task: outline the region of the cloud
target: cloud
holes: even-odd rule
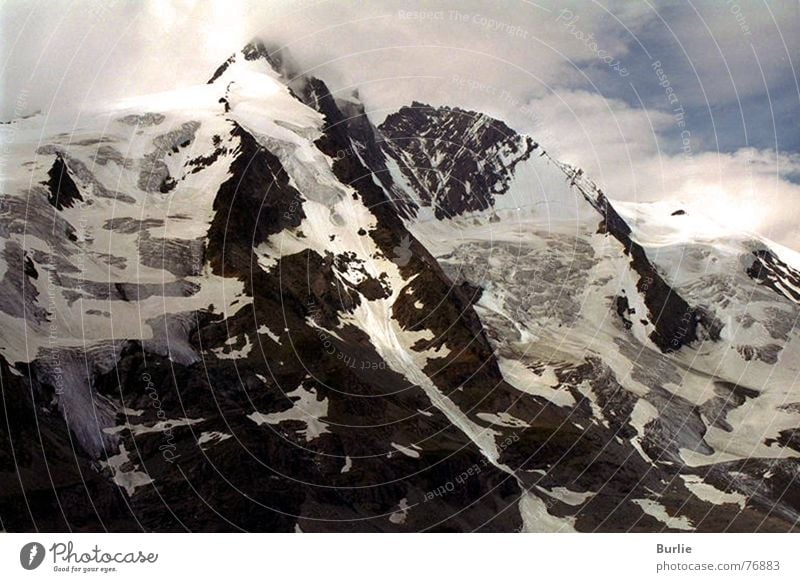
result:
[[[264,2],[231,0],[222,4],[182,0],[170,2],[72,2],[57,0],[53,2],[11,3],[0,12],[4,43],[2,49],[7,97],[25,88],[34,89],[30,104],[46,110],[74,110],[91,101],[161,91],[205,80],[221,61],[257,34],[288,47],[306,69],[326,79],[335,90],[357,85],[380,106],[394,106],[393,95],[430,94],[453,98],[445,89],[452,73],[473,74],[516,93],[544,94],[552,87],[582,83],[583,75],[574,63],[591,58],[593,52],[555,25],[559,11],[543,4],[494,5],[474,0],[431,3],[399,1],[380,3],[358,2]],[[625,44],[609,36],[608,50],[624,52]],[[581,25],[591,29],[589,17],[583,13]]]
[[[693,142],[686,151],[670,149],[670,141],[663,137],[675,127],[675,118],[665,113],[632,108],[623,102],[580,90],[568,91],[530,101],[527,106],[537,115],[530,132],[539,139],[554,157],[582,168],[612,199],[640,202],[671,201],[690,212],[704,215],[725,228],[764,235],[791,248],[800,249],[800,234],[796,226],[796,218],[800,212],[800,186],[789,179],[800,173],[800,154],[777,153],[769,149],[742,148],[734,152],[702,151]]]
[[[0,13],[3,77],[2,116],[6,118],[40,109],[51,114],[77,116],[98,102],[204,82],[222,61],[256,35],[287,46],[303,70],[324,78],[335,94],[348,95],[356,88],[375,122],[413,100],[482,110],[533,136],[558,157],[583,167],[613,198],[644,201],[674,198],[733,226],[767,234],[799,250],[800,241],[791,224],[800,194],[789,178],[797,176],[800,141],[795,130],[800,96],[792,57],[800,52],[800,9],[795,1],[687,3],[670,0],[646,3],[611,0],[607,3],[531,1],[490,3],[474,0],[359,2],[229,0],[223,4],[186,0],[160,1],[56,2],[5,2]],[[672,102],[652,64],[659,60],[678,103]],[[676,115],[676,107],[684,110],[683,127]]]

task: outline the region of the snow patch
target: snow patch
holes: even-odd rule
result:
[[[398,506],[398,510],[392,513],[389,518],[389,521],[394,524],[401,524],[405,523],[407,516],[408,510],[412,507],[408,505],[407,498],[400,499]]]
[[[391,445],[393,448],[405,455],[412,458],[420,458],[420,453],[414,450],[396,443],[392,442]]]
[[[228,350],[225,347],[215,348],[211,350],[219,359],[241,359],[246,358],[253,349],[253,345],[250,341],[248,334],[243,334],[245,342],[244,346],[238,349]],[[238,339],[236,336],[228,339],[225,343],[229,346],[237,343]]]
[[[201,433],[197,440],[197,444],[200,445],[203,450],[206,450],[208,447],[201,446],[207,443],[212,443],[217,444],[232,437],[232,435],[226,433],[215,431],[209,431]]]
[[[667,527],[671,529],[675,529],[687,531],[693,531],[694,527],[689,519],[685,516],[673,517],[668,514],[666,508],[661,504],[655,501],[648,499],[637,499],[632,501],[641,508],[643,512],[649,515],[662,523]]]
[[[575,526],[575,519],[571,517],[564,518],[551,515],[544,501],[534,494],[524,491],[521,496],[519,503],[519,509],[523,522],[523,531],[527,533],[576,533]]]
[[[321,435],[330,432],[327,428],[327,424],[320,419],[328,414],[328,399],[317,400],[317,393],[315,387],[308,390],[301,385],[294,391],[285,395],[293,400],[293,406],[284,412],[265,414],[257,412],[251,414],[247,417],[259,425],[266,424],[277,425],[285,421],[300,421],[306,424],[306,428],[298,432],[305,437],[306,442],[312,441]]]
[[[705,483],[701,477],[693,475],[680,475],[686,486],[696,497],[702,500],[715,505],[721,505],[727,503],[732,503],[737,504],[744,511],[748,497],[740,493],[734,492],[725,492],[718,489],[712,485]]]
[[[140,465],[134,464],[131,470],[123,470],[124,466],[130,463],[129,454],[125,448],[124,444],[120,444],[119,454],[109,457],[107,461],[100,461],[100,465],[110,469],[114,483],[126,490],[127,496],[132,496],[138,487],[145,486],[155,481],[145,472],[138,470]]]

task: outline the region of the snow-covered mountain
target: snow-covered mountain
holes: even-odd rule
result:
[[[550,158],[544,145],[481,113],[412,103],[373,126],[357,96],[334,98],[320,79],[299,75],[286,56],[256,41],[231,57],[202,85],[99,107],[68,123],[36,116],[7,123],[12,140],[2,175],[0,326],[0,524],[5,530],[496,531],[791,531],[800,516],[798,471],[800,413],[798,315],[800,260],[786,248],[721,229],[671,206],[612,203],[582,171]]]

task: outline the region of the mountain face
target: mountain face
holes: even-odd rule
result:
[[[733,233],[710,236],[701,219],[669,206],[612,203],[582,171],[552,159],[541,145],[482,113],[411,103],[375,127],[356,98],[337,99],[319,79],[295,75],[286,56],[255,42],[227,60],[203,85],[108,106],[64,126],[35,117],[11,122],[14,138],[2,182],[0,305],[0,526],[7,531],[792,531],[800,516],[798,473],[800,406],[797,321],[800,278],[792,252]]]
[[[446,107],[435,109],[416,102],[387,117],[380,127],[385,155],[399,169],[400,177],[412,186],[407,192],[417,195],[409,197],[415,208],[431,207],[435,217],[439,219],[476,211],[486,211],[493,207],[496,197],[508,192],[517,164],[528,159],[537,146],[530,137],[517,135],[502,122],[472,112]]]

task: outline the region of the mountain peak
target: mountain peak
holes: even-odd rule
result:
[[[296,74],[297,68],[290,56],[288,50],[279,44],[266,42],[258,38],[254,38],[241,49],[232,55],[216,69],[208,81],[210,85],[227,74],[233,65],[241,65],[266,63],[267,69],[260,67],[263,72],[272,72],[290,81]]]
[[[487,210],[494,205],[495,197],[508,191],[515,165],[528,158],[536,147],[532,139],[518,134],[501,121],[476,112],[448,106],[435,107],[415,101],[386,118],[379,128],[384,138],[386,155],[396,160],[412,190],[419,206],[433,206],[436,218],[449,217],[467,212]]]
[[[638,205],[615,206],[580,169],[553,160],[534,140],[484,113],[414,101],[374,128],[358,96],[334,97],[322,80],[298,73],[285,49],[256,39],[228,58],[206,84],[139,99],[96,123],[48,133],[22,128],[9,145],[0,216],[0,373],[4,388],[0,416],[8,420],[17,463],[0,463],[0,514],[7,530],[75,529],[222,530],[534,530],[554,524],[568,531],[663,529],[650,504],[690,528],[786,531],[796,527],[800,503],[786,492],[796,478],[799,352],[800,275],[765,245],[749,247],[717,237],[666,239],[673,222],[688,230],[693,218],[651,208],[644,233]],[[731,487],[720,504],[709,505],[709,486]],[[38,499],[40,520],[26,507],[32,494]],[[196,484],[197,496],[186,496],[187,478]],[[197,501],[213,498],[226,514]]]

